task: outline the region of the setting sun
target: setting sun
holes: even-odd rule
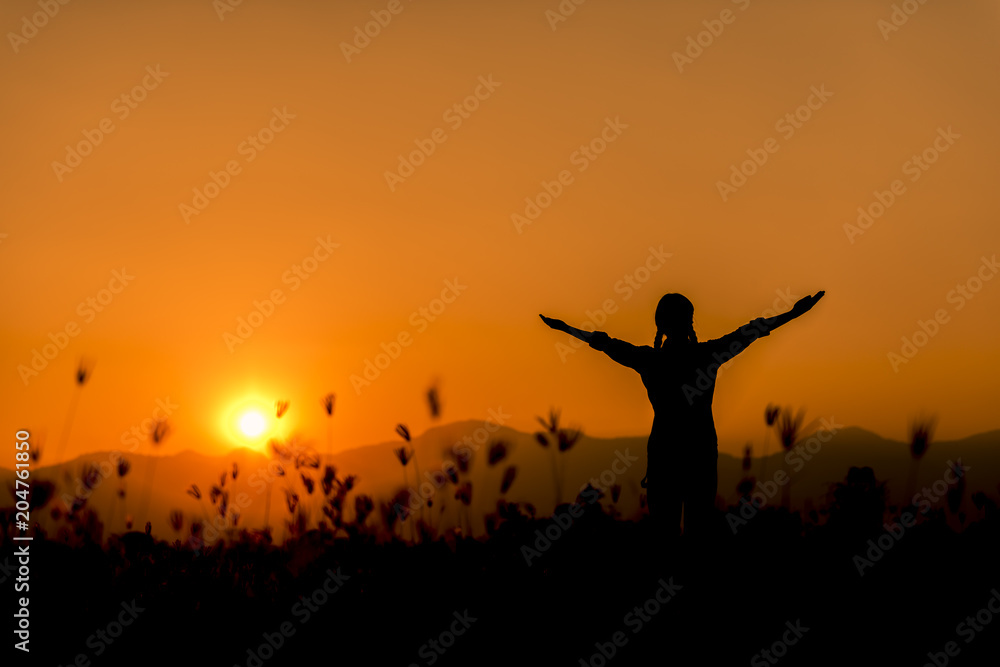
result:
[[[251,398],[245,398],[236,402],[223,411],[224,418],[221,425],[225,436],[232,444],[258,450],[262,448],[269,437],[273,434],[274,423],[273,415],[266,401],[255,395]]]
[[[260,412],[254,411],[247,411],[240,418],[239,427],[241,432],[246,436],[254,438],[262,434],[266,426],[266,419]]]

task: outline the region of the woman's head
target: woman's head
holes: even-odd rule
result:
[[[655,342],[655,348],[661,347],[663,337],[672,342],[687,342],[696,343],[697,339],[693,326],[693,304],[683,295],[675,293],[670,293],[663,296],[658,303],[654,317],[657,330]]]

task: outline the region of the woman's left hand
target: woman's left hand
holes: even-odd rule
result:
[[[804,297],[795,303],[791,311],[796,316],[803,314],[808,311],[825,295],[825,291],[820,291],[813,295]]]
[[[565,322],[561,320],[547,317],[541,314],[540,317],[545,324],[550,327],[556,330],[565,331],[567,330],[567,326]]]

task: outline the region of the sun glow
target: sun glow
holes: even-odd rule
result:
[[[262,451],[268,439],[273,433],[275,425],[275,420],[267,402],[262,399],[255,397],[236,402],[223,411],[223,420],[222,424],[225,434],[234,444]]]

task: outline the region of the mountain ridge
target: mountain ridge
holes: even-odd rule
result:
[[[335,451],[329,458],[319,452],[320,465],[333,464],[339,476],[356,475],[353,495],[368,494],[380,503],[406,486],[419,495],[425,512],[433,511],[440,522],[457,513],[454,487],[439,485],[453,456],[472,451],[469,472],[462,477],[472,483],[471,509],[482,532],[482,515],[491,512],[500,498],[501,481],[509,466],[517,468],[505,500],[533,504],[541,516],[551,513],[559,502],[571,502],[586,483],[599,484],[608,497],[613,484],[622,487],[616,508],[626,519],[640,513],[640,481],[646,473],[647,435],[599,439],[584,434],[569,451],[559,452],[554,443],[542,448],[534,434],[476,419],[433,426],[406,443],[400,438]],[[286,476],[275,480],[276,467],[262,451],[239,447],[224,454],[207,454],[190,448],[163,457],[125,454],[133,469],[121,480],[116,474],[115,450],[93,451],[59,465],[32,468],[32,478],[54,480],[57,469],[64,471],[56,501],[71,503],[85,464],[99,466],[107,474],[90,493],[88,506],[111,518],[113,530],[124,528],[124,516],[146,507],[155,530],[162,533],[172,510],[206,517],[215,510],[206,500],[213,485],[228,489],[235,499],[244,493],[240,526],[262,527],[267,502],[259,502],[271,483],[271,520],[284,515],[285,494],[297,493],[314,518],[321,515],[321,492],[306,493],[303,475],[317,483],[323,470],[296,469],[293,461],[282,462]],[[872,467],[877,479],[888,483],[889,504],[905,502],[905,495],[941,479],[948,467],[960,458],[970,467],[966,494],[967,511],[973,511],[968,497],[978,489],[995,496],[1000,478],[1000,429],[957,440],[934,442],[916,464],[906,443],[885,438],[860,427],[844,427],[832,432],[826,442],[806,435],[796,453],[784,453],[776,437],[770,437],[767,457],[755,444],[749,472],[743,472],[742,457],[720,452],[718,466],[718,494],[726,504],[738,502],[737,484],[748,474],[759,483],[779,480],[781,470],[790,473],[792,506],[803,510],[827,501],[832,485],[843,481],[850,467]],[[13,471],[1,469],[0,506],[13,504]],[[491,444],[504,441],[507,453],[491,465],[488,454]],[[405,445],[415,453],[405,468],[393,451]],[[185,492],[196,484],[203,494],[200,500]],[[117,492],[123,485],[127,493],[124,501],[117,500]],[[240,471],[236,480],[230,478],[234,463]],[[622,473],[616,461],[631,461]],[[767,502],[781,503],[780,494]],[[677,468],[667,475],[684,474]],[[225,473],[227,486],[220,485]]]

